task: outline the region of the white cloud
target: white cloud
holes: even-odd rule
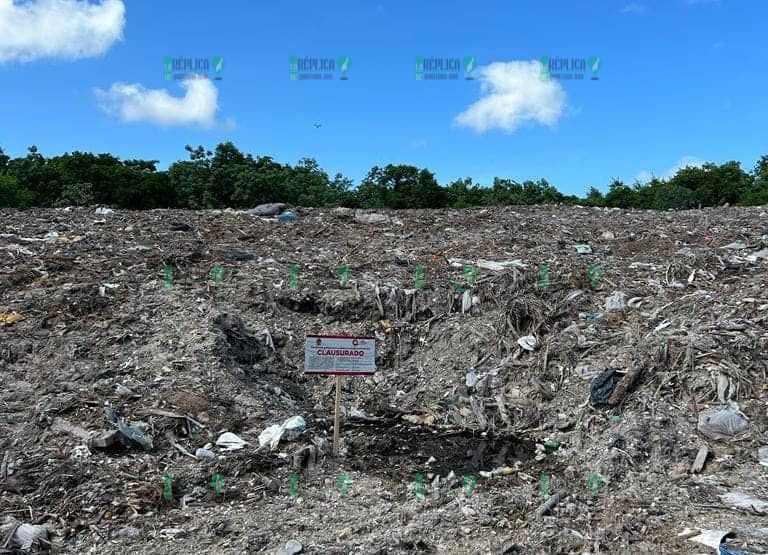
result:
[[[218,109],[218,90],[209,79],[205,78],[185,79],[179,83],[186,91],[183,97],[173,97],[165,89],[146,89],[139,84],[114,83],[108,90],[95,89],[95,93],[102,109],[125,122],[148,122],[163,126],[175,126],[198,125],[210,128],[215,122],[215,116]]]
[[[553,80],[541,80],[541,64],[537,61],[512,61],[510,62],[496,62],[478,68],[476,73],[481,84],[481,98],[455,117],[455,123],[482,132],[497,128],[509,133],[515,130],[525,123],[534,122],[550,126],[554,125],[563,113],[566,106],[566,95],[560,84]]]
[[[635,176],[635,180],[641,183],[647,183],[654,177],[667,180],[671,178],[681,169],[689,166],[692,167],[702,167],[706,162],[694,156],[687,155],[683,157],[679,160],[670,168],[664,172],[659,176],[648,170],[642,170]]]
[[[43,58],[77,59],[98,56],[104,53],[117,41],[121,39],[125,21],[125,7],[122,0],[104,0],[98,4],[77,0],[32,0],[22,3],[16,3],[12,0],[0,0],[0,63],[12,61],[27,62]]]
[[[645,10],[645,6],[637,3],[628,3],[621,9],[621,13],[643,13]]]

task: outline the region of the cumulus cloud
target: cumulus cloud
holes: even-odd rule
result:
[[[565,111],[566,103],[566,95],[560,84],[553,80],[541,80],[541,64],[537,61],[513,61],[509,62],[496,62],[478,68],[476,73],[481,85],[481,98],[455,117],[455,124],[471,128],[481,133],[494,129],[500,129],[508,133],[512,132],[526,123],[538,123],[550,126],[554,125]]]
[[[183,97],[174,97],[164,89],[147,89],[138,84],[114,83],[108,90],[96,89],[95,93],[102,109],[125,122],[147,122],[166,127],[197,125],[210,128],[215,122],[215,116],[218,109],[218,90],[208,78],[185,79],[179,83],[186,90]]]
[[[666,180],[672,178],[681,169],[687,167],[702,167],[706,162],[694,156],[687,155],[683,157],[679,160],[670,168],[661,174],[660,178]],[[635,177],[636,181],[643,183],[649,182],[656,174],[648,170],[642,170]]]
[[[27,62],[44,58],[76,59],[99,56],[104,53],[117,41],[121,39],[125,21],[125,7],[122,0],[104,0],[99,3],[77,0],[32,0],[21,3],[10,0],[0,0],[0,63],[12,61]]]

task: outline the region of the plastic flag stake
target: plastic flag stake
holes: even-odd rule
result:
[[[422,290],[425,282],[424,275],[425,277],[424,265],[417,265],[415,268],[415,286],[417,290]]]
[[[463,273],[467,284],[472,286],[475,278],[477,274],[477,269],[473,266],[469,265],[465,265],[463,269]]]
[[[337,476],[336,480],[336,484],[340,491],[343,496],[347,492],[348,486],[353,482],[347,477],[346,473],[341,475]]]
[[[163,475],[163,493],[165,501],[172,501],[172,476],[167,474]]]
[[[539,269],[540,283],[540,287],[543,292],[547,291],[549,283],[549,278],[548,276],[549,272],[549,268],[548,264],[544,263],[540,265]]]
[[[224,490],[225,485],[225,481],[221,475],[216,474],[212,478],[211,484],[213,488],[217,494],[222,494]]]
[[[599,266],[593,265],[589,265],[587,272],[588,276],[593,286],[598,286],[600,283],[603,274],[602,270]]]
[[[602,479],[599,474],[591,474],[588,479],[587,483],[588,487],[592,492],[593,494],[597,495],[603,485]]]
[[[549,496],[549,492],[550,476],[547,474],[542,474],[540,480],[539,486],[541,499],[546,501]]]
[[[211,270],[211,274],[214,278],[217,284],[221,284],[223,278],[226,274],[226,270],[217,264],[218,265],[214,265],[213,269]]]
[[[347,283],[351,275],[351,271],[350,271],[348,266],[344,265],[346,266],[341,266],[336,269],[336,274],[339,278],[342,286],[346,286]]]
[[[414,481],[414,490],[416,497],[420,500],[424,500],[425,496],[425,489],[423,483],[423,478],[421,474],[416,474]]]
[[[463,487],[465,492],[467,496],[471,496],[477,484],[477,478],[473,475],[463,475]]]

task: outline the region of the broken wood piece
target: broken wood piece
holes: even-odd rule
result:
[[[708,456],[709,452],[708,445],[704,444],[700,446],[700,447],[696,457],[690,468],[690,473],[698,473],[702,471]]]
[[[558,492],[551,496],[543,503],[538,507],[535,513],[538,518],[540,518],[552,510],[556,506],[560,503],[559,502],[566,498],[568,494],[565,492]]]
[[[97,435],[92,436],[89,441],[89,446],[102,449],[109,447],[114,444],[117,440],[119,434],[118,430],[111,430],[105,431]]]

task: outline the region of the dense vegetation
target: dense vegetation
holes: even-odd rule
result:
[[[0,148],[0,206],[21,208],[100,204],[133,209],[166,208],[244,208],[267,202],[280,202],[304,206],[341,206],[368,208],[425,208],[558,203],[665,210],[729,204],[751,205],[768,204],[768,155],[762,157],[751,172],[745,172],[736,161],[680,169],[673,177],[628,185],[615,179],[605,194],[592,186],[584,198],[564,195],[544,179],[519,183],[510,179],[496,177],[491,186],[480,186],[467,177],[441,186],[429,170],[407,165],[374,166],[356,189],[351,180],[339,174],[332,178],[311,158],[302,159],[297,165],[280,164],[267,156],[252,156],[241,152],[230,142],[217,145],[215,152],[188,146],[189,160],[175,162],[165,171],[157,171],[157,161],[123,160],[111,155],[76,152],[46,158],[32,145],[25,157],[9,158]]]

